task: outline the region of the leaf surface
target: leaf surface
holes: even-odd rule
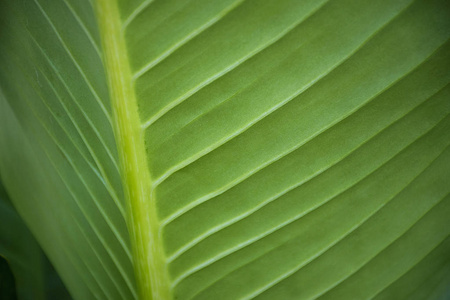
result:
[[[120,0],[74,1],[31,0],[1,2],[0,85],[1,87],[0,173],[15,206],[47,253],[75,299],[123,299],[366,299],[437,298],[448,294],[448,271],[450,188],[450,87],[449,4],[443,0],[422,1],[288,0],[191,0]]]

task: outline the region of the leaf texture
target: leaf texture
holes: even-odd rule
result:
[[[28,0],[1,2],[0,84],[1,88],[0,173],[15,205],[76,299],[404,299],[438,299],[449,295],[450,131],[450,7],[446,0],[357,1],[353,0],[221,0],[121,0],[73,1]]]
[[[120,178],[117,152],[111,122],[111,109],[102,60],[95,49],[99,47],[98,30],[90,3],[55,1],[2,2],[1,80],[2,84],[1,135],[1,172],[6,188],[19,212],[30,224],[34,224],[31,229],[61,275],[73,296],[80,299],[101,298],[132,298],[137,296],[130,245],[125,216],[126,210]],[[88,38],[86,31],[93,37]]]

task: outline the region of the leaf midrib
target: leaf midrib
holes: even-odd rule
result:
[[[108,83],[113,114],[113,122],[121,166],[121,174],[124,187],[126,201],[128,206],[128,228],[130,232],[133,251],[134,266],[141,299],[171,299],[167,270],[164,263],[165,258],[161,243],[159,243],[157,234],[159,226],[156,215],[155,200],[151,192],[152,181],[148,167],[143,134],[141,127],[136,98],[132,82],[132,78],[120,16],[116,1],[108,0],[97,0],[96,5],[96,12],[98,20]]]

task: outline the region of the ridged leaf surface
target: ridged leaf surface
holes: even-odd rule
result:
[[[448,1],[271,0],[84,0],[7,0],[0,3],[0,174],[13,203],[57,269],[75,299],[96,299],[439,299],[449,295],[450,207],[450,7]]]

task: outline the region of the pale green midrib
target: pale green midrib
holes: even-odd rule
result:
[[[131,78],[131,74],[124,37],[121,28],[120,14],[115,0],[96,0],[96,11],[102,43],[104,59],[110,94],[112,109],[114,117],[114,128],[121,166],[123,184],[129,212],[128,228],[130,232],[133,251],[134,268],[141,299],[153,299],[162,300],[171,298],[167,270],[165,266],[165,256],[157,234],[159,225],[156,216],[155,202],[150,192],[152,183],[147,163],[143,133],[140,123],[136,98]]]

